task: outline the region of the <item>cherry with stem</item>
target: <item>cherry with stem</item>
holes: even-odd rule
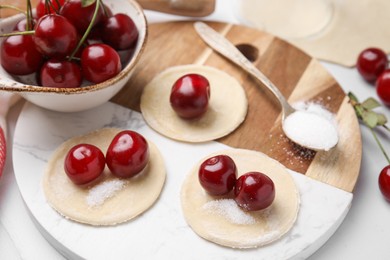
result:
[[[356,96],[353,93],[349,92],[348,95],[350,102],[354,109],[357,117],[369,128],[374,138],[374,139],[381,151],[387,161],[388,165],[383,168],[380,173],[378,179],[378,185],[382,194],[386,200],[390,201],[390,159],[378,137],[374,130],[378,127],[383,127],[386,131],[390,132],[389,128],[386,124],[388,119],[382,114],[372,110],[380,106],[379,102],[372,98],[369,98],[364,101],[360,103]]]
[[[91,21],[88,26],[85,32],[80,40],[78,44],[71,54],[70,53],[69,59],[72,59],[76,54],[80,48],[84,43],[88,36],[93,26],[95,21],[98,14],[99,9],[101,4],[101,0],[96,0],[96,4],[93,16],[92,17]]]

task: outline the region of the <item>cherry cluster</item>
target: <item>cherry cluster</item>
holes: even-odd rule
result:
[[[384,51],[378,48],[367,48],[359,54],[356,66],[361,76],[367,81],[376,85],[376,91],[378,95],[381,100],[385,105],[390,106],[390,73],[388,57]]]
[[[229,194],[234,189],[234,198],[238,206],[247,211],[255,211],[264,209],[271,205],[275,197],[275,189],[273,181],[266,175],[260,172],[249,172],[242,175],[237,179],[237,168],[232,158],[226,155],[218,155],[206,159],[200,166],[198,172],[198,178],[201,185],[207,193],[213,196],[221,196]]]
[[[149,148],[146,139],[140,134],[134,131],[128,130],[123,130],[116,135],[111,142],[104,157],[103,152],[97,147],[91,144],[84,143],[76,145],[69,150],[65,158],[64,165],[64,169],[67,175],[74,184],[81,185],[89,183],[95,180],[103,174],[106,163],[112,174],[120,178],[130,178],[140,173],[146,166],[149,160]]]
[[[27,75],[35,72],[38,84],[46,87],[73,88],[80,87],[84,79],[92,83],[100,83],[118,74],[122,68],[121,58],[118,52],[125,50],[132,53],[138,38],[138,31],[134,22],[127,14],[119,13],[113,14],[109,7],[100,0],[88,1],[89,5],[84,5],[82,0],[41,0],[37,3],[35,16],[29,15],[14,26],[14,32],[6,35],[0,50],[1,64],[6,71],[12,75]]]

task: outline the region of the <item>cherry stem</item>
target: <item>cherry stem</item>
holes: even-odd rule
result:
[[[34,30],[30,30],[28,31],[20,31],[8,33],[2,34],[0,34],[0,37],[6,37],[20,35],[32,35],[36,32]]]
[[[390,132],[390,128],[386,125],[383,125],[383,126],[386,130]]]
[[[45,11],[46,13],[50,13],[50,7],[53,11],[54,9],[54,12],[58,14],[59,10],[55,8],[55,7],[52,0],[45,0]],[[60,7],[59,1],[57,0],[56,0],[57,6]]]
[[[10,5],[4,4],[6,5],[0,5],[0,9],[7,9],[5,8],[10,9],[12,9],[24,14],[25,14],[27,13],[23,10],[17,7]]]
[[[386,159],[388,163],[389,164],[390,164],[390,160],[387,154],[378,138],[374,130],[372,129],[374,128],[370,128],[372,134],[375,140],[379,147]]]
[[[72,60],[77,52],[78,52],[79,48],[83,45],[84,42],[87,38],[94,24],[94,22],[96,19],[99,8],[100,8],[101,0],[96,0],[96,4],[93,16],[90,23],[89,24],[81,39],[78,44],[69,57],[69,60]]]
[[[45,0],[45,13],[49,13],[50,11],[51,1],[49,0]]]
[[[27,0],[27,4],[26,19],[27,20],[26,27],[26,31],[30,31],[32,29],[33,25],[33,19],[32,10],[31,1],[29,0]]]
[[[102,7],[104,14],[105,17],[108,17],[108,13],[107,8],[103,3]]]
[[[56,11],[54,7],[53,6],[53,10],[55,10],[58,15],[59,11],[60,7],[61,9],[61,2],[60,4],[59,0],[55,0],[56,4],[57,4],[58,8]]]
[[[69,55],[68,59],[69,61],[74,60],[79,62],[82,60],[80,58],[76,57],[70,57]]]

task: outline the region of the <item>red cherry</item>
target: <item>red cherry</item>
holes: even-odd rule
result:
[[[141,135],[136,132],[129,130],[124,130],[119,133],[114,137],[107,150],[106,155],[106,159],[107,165],[113,174],[118,177],[125,178],[133,177],[142,171],[146,166],[149,160],[149,149],[148,144],[145,138]]]
[[[387,200],[390,202],[390,165],[388,165],[381,170],[378,180],[379,187],[381,192],[386,199]]]
[[[6,38],[3,42],[1,46],[1,64],[6,71],[11,74],[18,75],[25,75],[33,73],[37,71],[40,67],[43,61],[43,58],[40,52],[38,52],[30,35],[14,35]]]
[[[35,26],[35,32],[33,38],[37,49],[43,54],[49,57],[61,58],[65,57],[71,53],[75,48],[78,42],[78,37],[77,32],[73,25],[64,17],[56,14],[49,14],[40,18]]]
[[[273,181],[266,175],[262,173],[258,172],[249,172],[239,177],[236,183],[234,191],[235,196],[235,200],[238,205],[245,210],[250,211],[255,211],[259,210],[264,209],[271,205],[275,197],[275,190]]]
[[[96,2],[90,5],[83,7],[81,0],[67,0],[64,4],[60,10],[60,14],[65,17],[75,26],[79,33],[83,34],[88,27],[92,20],[95,10],[96,6]],[[99,8],[98,12],[93,24],[94,25],[98,24],[101,20],[103,16],[103,12],[102,8]]]
[[[63,88],[75,88],[80,87],[82,80],[81,73],[81,69],[79,65],[73,62],[65,60],[51,59],[44,63],[41,69],[40,75],[40,79],[41,85],[46,87]]]
[[[376,90],[378,95],[381,100],[385,105],[390,106],[390,69],[386,70],[378,77],[378,78],[376,82]]]
[[[95,83],[99,83],[111,78],[117,75],[121,70],[121,64],[119,55],[114,49],[109,46],[105,44],[94,44],[86,47],[83,51],[81,57],[81,64],[84,77],[89,81]]]
[[[209,101],[210,93],[210,85],[208,80],[204,76],[197,74],[188,74],[179,78],[173,85],[170,96],[170,103],[174,111],[181,117],[187,119],[191,119],[199,117],[204,114],[207,110]]]
[[[39,18],[47,14],[59,12],[61,6],[64,4],[65,0],[49,0],[47,7],[46,4],[47,0],[39,0],[39,1],[36,6],[36,17]],[[54,6],[54,10],[53,8]]]
[[[235,164],[233,160],[229,156],[225,155],[218,155],[213,157],[209,158],[202,163],[199,168],[198,175],[199,181],[201,185],[206,191],[208,193],[215,196],[224,195],[228,193],[233,189],[236,182],[237,169]]]
[[[73,183],[80,185],[88,183],[98,178],[102,173],[104,169],[105,165],[105,160],[104,155],[101,150],[97,147],[93,145],[89,144],[78,144],[70,149],[65,158],[64,167],[66,173]]]
[[[123,50],[131,48],[135,43],[138,37],[138,31],[132,19],[126,14],[119,13],[105,20],[102,25],[102,38],[104,42],[112,47],[117,50]]]
[[[379,75],[387,68],[388,64],[388,59],[386,53],[380,49],[376,48],[369,48],[362,51],[358,57],[357,63],[356,65],[359,72],[365,80],[371,82],[375,82]]]

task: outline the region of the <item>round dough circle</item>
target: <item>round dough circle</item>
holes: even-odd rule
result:
[[[298,190],[292,178],[283,165],[262,153],[243,149],[229,149],[210,155],[207,158],[219,154],[224,154],[230,156],[235,162],[237,166],[239,176],[250,171],[259,171],[269,176],[273,181],[275,185],[276,196],[272,204],[267,208],[263,210],[250,212],[246,212],[240,209],[233,200],[233,194],[229,198],[223,197],[214,197],[207,194],[201,186],[198,180],[198,170],[200,165],[206,158],[202,160],[195,166],[185,180],[182,187],[181,194],[181,200],[182,208],[186,221],[197,234],[207,240],[223,246],[235,248],[252,248],[262,246],[270,243],[280,238],[291,229],[297,217],[300,199]],[[223,205],[223,210],[208,207],[209,204],[222,201],[226,202],[231,201],[230,205]],[[243,216],[251,222],[235,221]],[[236,214],[236,216],[229,216],[229,214]]]
[[[170,138],[181,141],[192,142],[203,142],[213,140],[224,136],[234,131],[244,120],[246,116],[248,105],[244,89],[237,80],[226,73],[213,67],[197,65],[183,65],[166,69],[155,77],[145,87],[142,94],[140,107],[143,115],[148,125],[158,132]],[[210,94],[209,107],[206,113],[200,118],[191,120],[186,120],[179,117],[172,108],[169,101],[172,86],[178,78],[189,73],[196,73],[204,76],[210,81]]]
[[[115,225],[129,220],[137,216],[145,211],[152,206],[159,196],[162,190],[165,180],[166,174],[163,159],[160,153],[155,145],[148,141],[150,153],[150,157],[149,162],[144,171],[133,177],[128,179],[120,179],[112,175],[106,165],[106,167],[102,176],[93,183],[82,186],[76,185],[68,178],[64,170],[64,159],[70,148],[77,144],[84,143],[92,144],[100,148],[104,153],[115,135],[122,130],[120,129],[105,128],[87,134],[82,136],[72,138],[60,145],[56,150],[49,161],[43,177],[43,190],[48,203],[63,216],[72,220],[83,223],[93,225]],[[103,185],[115,180],[120,182],[123,186],[114,192],[113,196],[107,198],[100,204],[90,204],[87,200],[91,193],[91,189],[99,185]]]

